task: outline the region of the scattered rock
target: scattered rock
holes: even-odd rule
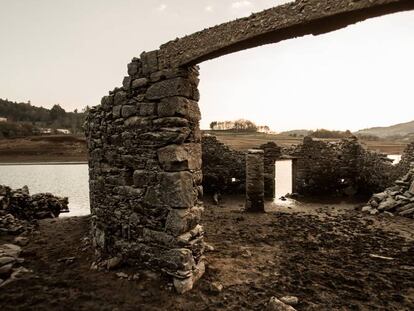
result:
[[[115,268],[119,267],[122,262],[122,258],[118,257],[114,257],[112,258],[107,260],[106,263],[106,268],[109,270],[115,269]]]
[[[9,257],[18,258],[22,250],[20,246],[12,244],[2,244],[4,245],[0,245],[0,256],[7,256]]]
[[[208,252],[214,252],[215,250],[214,246],[210,245],[212,244],[205,243],[205,251]]]
[[[394,258],[382,256],[373,254],[368,255],[372,258],[379,259],[387,260],[391,261],[395,259]]]
[[[211,292],[216,294],[220,293],[223,289],[223,285],[221,283],[217,282],[214,282],[210,284],[210,288]]]
[[[16,260],[16,258],[7,256],[3,257],[0,257],[0,267],[7,264],[14,263]]]
[[[361,210],[364,212],[368,212],[373,215],[380,213],[390,216],[396,215],[414,218],[414,204],[412,194],[412,190],[414,190],[414,162],[412,162],[408,173],[393,183],[396,185],[388,188],[384,191],[373,195],[369,201],[368,206],[364,206]]]
[[[249,249],[241,248],[241,256],[244,258],[248,258],[252,257],[252,255],[251,251],[247,250]]]
[[[119,272],[115,274],[117,275],[115,276],[119,276],[117,277],[124,279],[128,279],[129,275],[123,272]]]
[[[280,297],[280,302],[281,301],[286,304],[291,306],[295,306],[299,303],[299,299],[295,296],[285,296],[281,298]]]
[[[25,246],[29,243],[29,239],[26,237],[19,236],[14,239],[14,243],[15,243],[20,246]]]
[[[286,304],[275,297],[272,297],[269,302],[267,307],[267,311],[296,311],[296,309],[295,309],[289,305]]]
[[[4,265],[0,267],[0,276],[4,277],[5,275],[6,277],[11,274],[13,266],[13,263],[9,263],[9,264]]]
[[[174,278],[174,286],[176,290],[179,294],[182,294],[192,289],[196,281],[201,278],[205,271],[205,265],[204,261],[200,261],[190,277],[185,279],[182,279]]]

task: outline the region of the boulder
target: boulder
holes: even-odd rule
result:
[[[393,209],[399,205],[399,204],[396,200],[391,197],[389,197],[383,201],[379,204],[378,209],[380,211],[388,211]]]
[[[280,297],[280,302],[281,301],[286,304],[292,306],[294,306],[298,304],[299,303],[299,299],[295,296],[285,296],[281,298]]]
[[[160,149],[157,152],[159,161],[164,170],[169,171],[197,170],[201,169],[201,148],[200,144],[184,144],[182,145],[170,145]]]
[[[151,206],[163,207],[167,206],[173,208],[182,209],[194,207],[196,197],[193,185],[193,178],[191,173],[183,171],[184,172],[177,172],[171,173],[167,172],[159,174],[160,176],[160,182],[156,185],[148,189],[144,198],[144,202]]]
[[[269,302],[267,306],[267,311],[296,311],[296,309],[295,309],[289,305],[286,304],[280,300],[275,297],[272,297]]]
[[[192,86],[189,80],[179,77],[177,78],[171,79],[158,82],[154,84],[149,87],[146,93],[146,98],[149,100],[157,100],[162,99],[167,97],[180,96],[190,98],[192,98],[193,92]]]

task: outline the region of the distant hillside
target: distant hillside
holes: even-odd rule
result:
[[[398,137],[413,136],[414,134],[414,121],[410,121],[412,122],[408,122],[386,127],[375,127],[361,130],[355,133],[356,134],[369,135],[373,135],[377,136],[381,138],[392,137]]]
[[[309,135],[310,131],[311,130],[299,129],[299,130],[295,130],[285,131],[278,134],[282,135],[297,136],[305,136]]]
[[[69,130],[73,134],[78,134],[83,133],[82,127],[86,113],[76,111],[72,112],[67,112],[59,105],[54,105],[50,110],[42,107],[31,106],[30,102],[26,103],[20,103],[14,102],[0,98],[0,138],[7,138],[22,137],[47,133],[59,132],[59,129]]]

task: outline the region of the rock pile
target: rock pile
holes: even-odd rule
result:
[[[362,211],[374,214],[385,212],[387,212],[406,217],[414,218],[414,162],[412,162],[408,173],[398,180],[395,181],[394,186],[388,188],[383,192],[374,194],[368,203],[368,205],[363,207]]]
[[[20,278],[23,274],[31,272],[20,265],[25,261],[23,260],[25,259],[19,258],[19,256],[22,250],[20,246],[13,244],[4,244],[0,246],[0,288],[15,280]]]
[[[60,213],[68,212],[68,198],[57,197],[49,193],[43,193],[30,195],[27,186],[20,189],[13,190],[6,186],[0,185],[0,232],[17,235],[21,233],[28,226],[30,221],[48,218],[53,218],[58,217]]]

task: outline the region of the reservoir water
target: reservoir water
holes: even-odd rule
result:
[[[69,205],[70,213],[63,214],[60,216],[78,216],[90,214],[89,203],[88,168],[87,164],[72,164],[54,165],[56,164],[36,165],[0,165],[0,184],[9,186],[14,189],[23,187],[26,184],[29,188],[30,194],[49,192],[58,196],[64,196],[69,198]]]
[[[0,184],[8,186],[14,189],[23,187],[24,185],[28,186],[31,194],[49,192],[55,195],[68,197],[70,213],[66,214],[62,214],[62,216],[78,216],[90,214],[89,201],[88,168],[87,164],[71,164],[65,163],[63,164],[42,164],[24,165],[20,164],[12,165],[0,165]],[[286,161],[276,161],[276,198],[278,198],[292,192],[292,162]],[[398,163],[401,158],[401,155],[390,155],[389,158],[394,159],[394,164]]]

